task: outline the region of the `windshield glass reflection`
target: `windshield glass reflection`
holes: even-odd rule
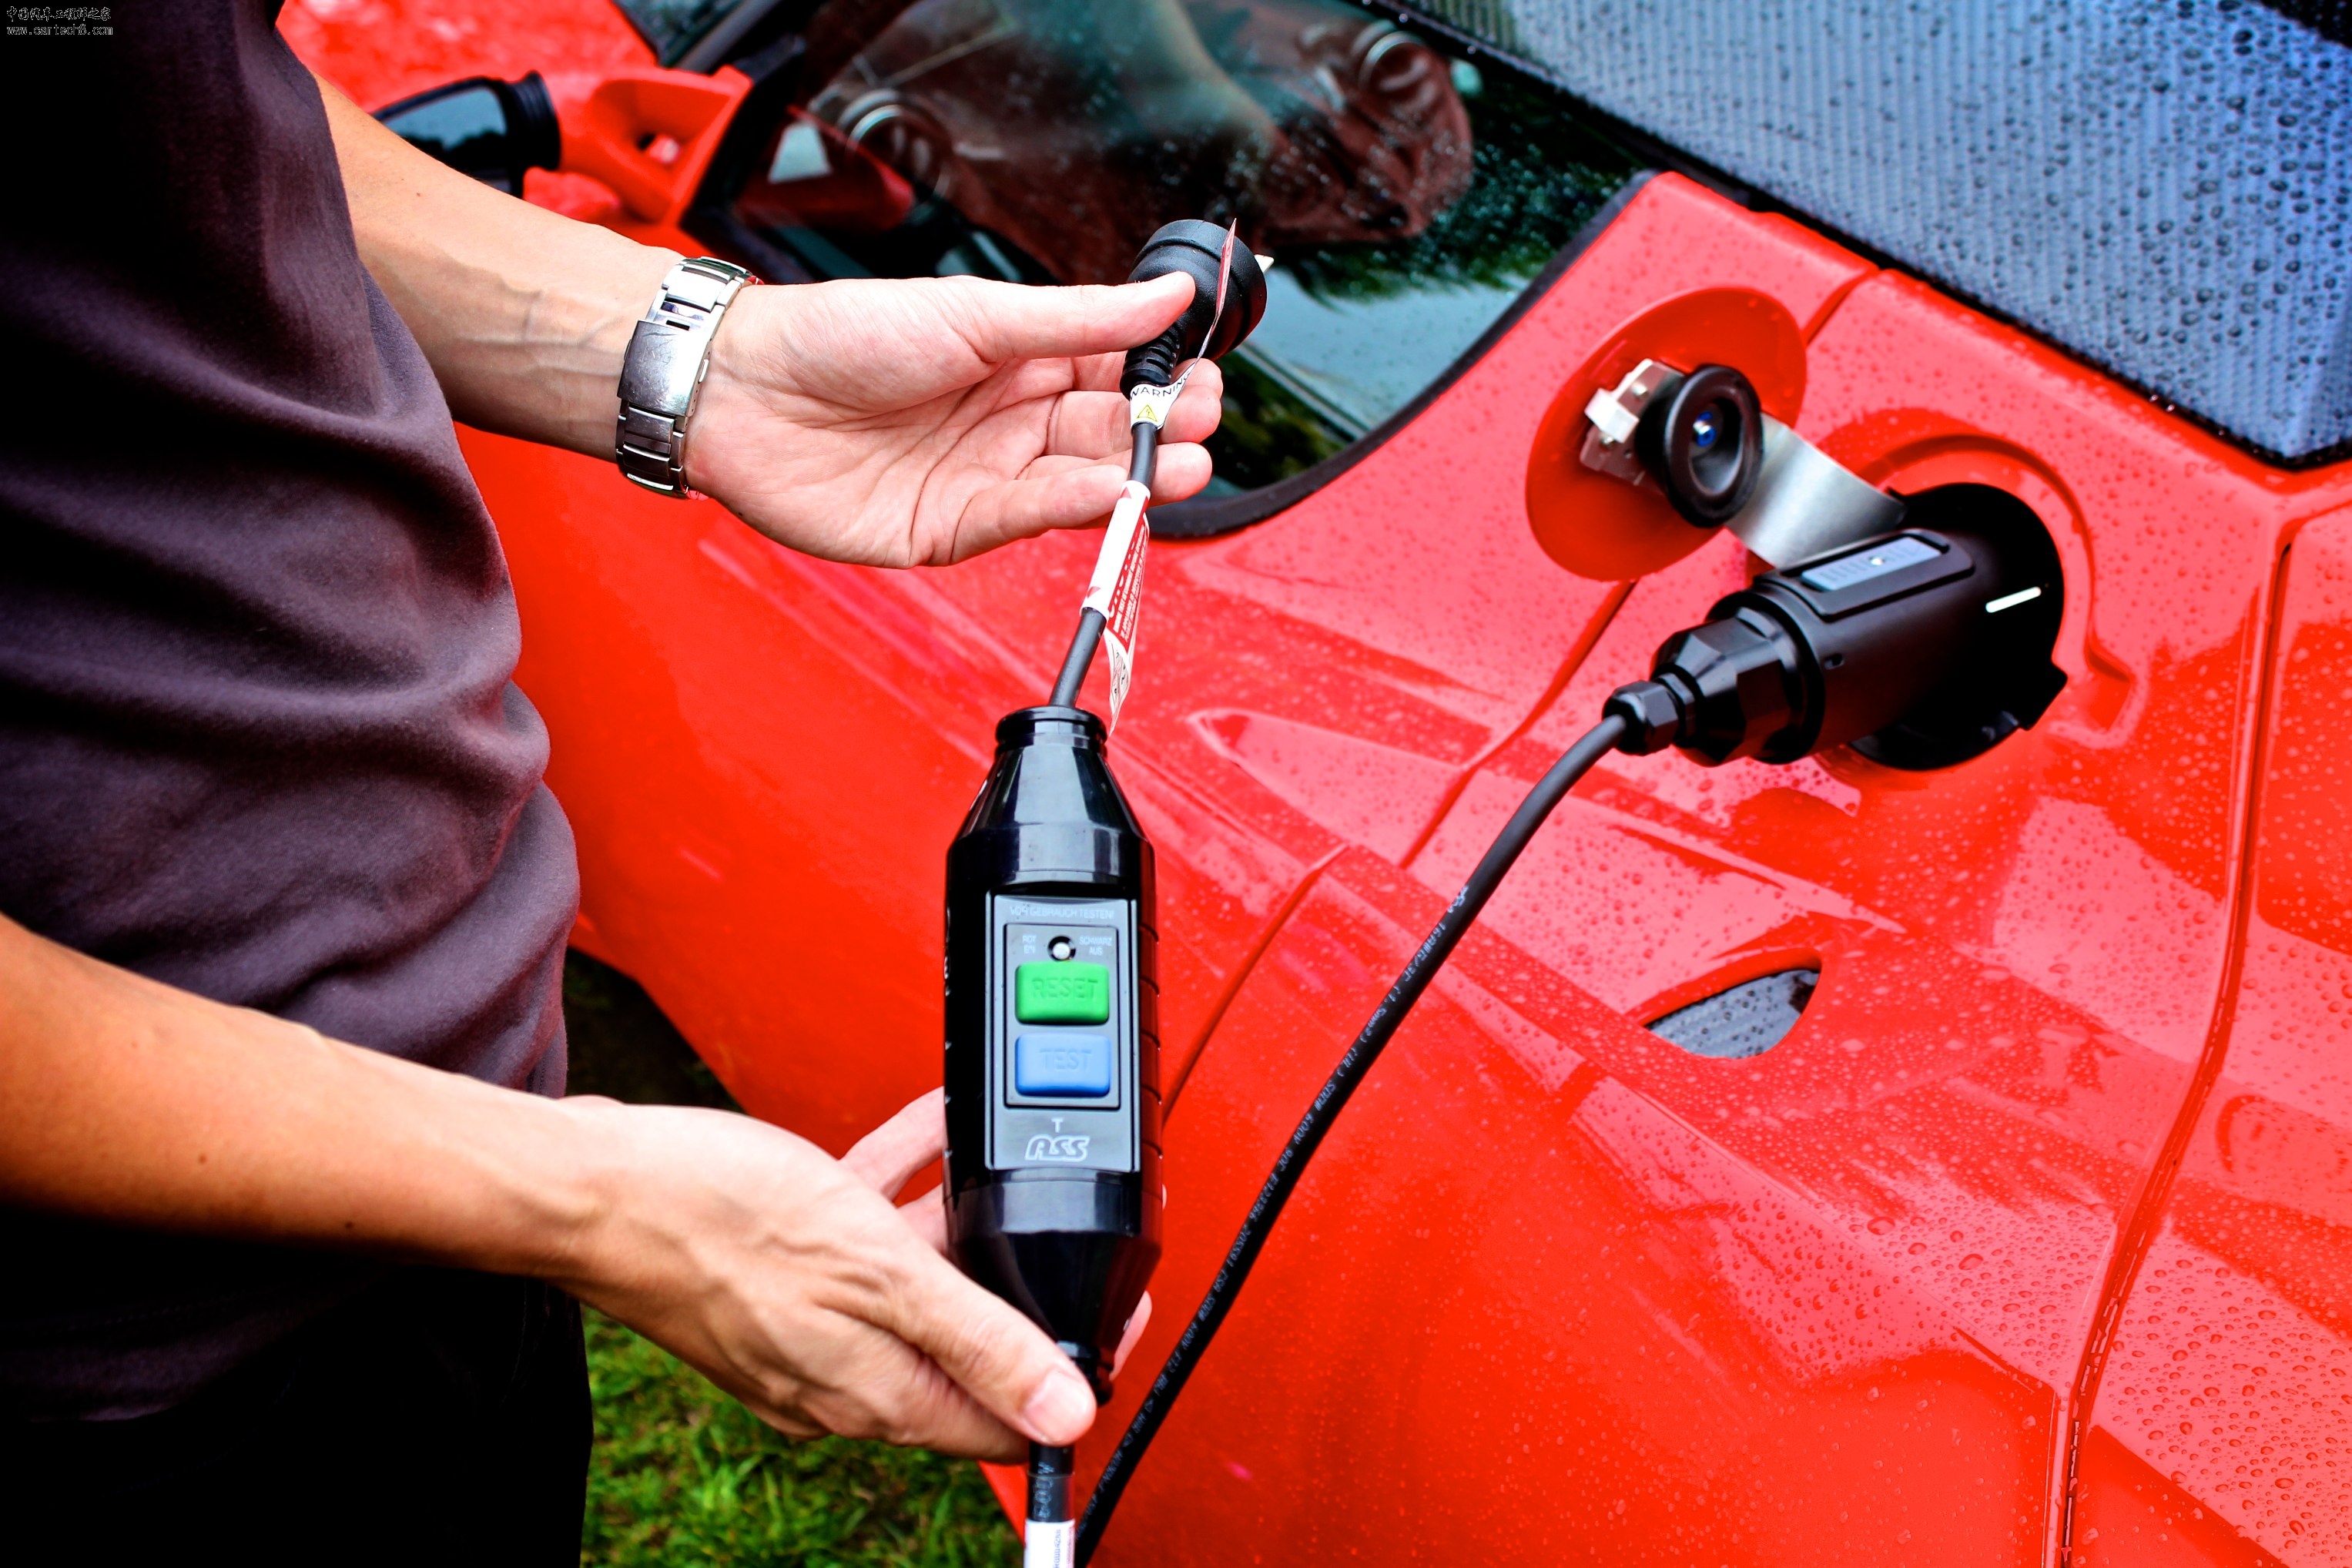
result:
[[[1123,278],[1144,237],[1177,216],[1237,222],[1247,243],[1276,258],[1265,324],[1227,364],[1229,394],[1213,494],[1255,489],[1308,468],[1390,418],[1443,374],[1632,171],[1631,161],[1584,129],[1552,90],[1489,63],[1475,63],[1344,0],[835,0],[811,22],[803,79],[819,83],[782,117],[730,206],[735,220],[810,277],[973,274],[1035,282],[1110,282]]]

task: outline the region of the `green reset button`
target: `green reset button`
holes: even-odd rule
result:
[[[1102,1025],[1109,1020],[1109,977],[1105,965],[1077,961],[1022,963],[1015,970],[1015,1013],[1018,1023]]]

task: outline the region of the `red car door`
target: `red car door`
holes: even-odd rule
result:
[[[2352,826],[2343,779],[2341,722],[2352,680],[2352,515],[2339,510],[2292,532],[2270,633],[2249,859],[2230,901],[2236,959],[2200,1058],[2194,1091],[2164,1149],[2158,1184],[2136,1218],[2116,1288],[2084,1368],[2088,1422],[2073,1534],[2084,1563],[2343,1563],[2352,1541]]]

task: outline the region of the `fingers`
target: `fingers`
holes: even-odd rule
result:
[[[1213,473],[1213,463],[1205,447],[1195,445],[1163,446],[1160,453],[1152,490],[1152,505],[1167,505],[1190,498],[1205,488]]]
[[[1001,1422],[931,1368],[929,1373],[938,1385],[938,1393],[908,1410],[909,1425],[889,1432],[875,1434],[901,1446],[917,1447],[949,1456],[1014,1464],[1025,1458],[1030,1439]]]
[[[1016,1310],[968,1279],[934,1254],[923,1253],[908,1268],[883,1307],[879,1325],[923,1352],[984,1411],[1034,1441],[1057,1445],[1071,1444],[1091,1426],[1096,1407],[1092,1393],[1071,1362]]]
[[[1172,407],[1161,438],[1168,443],[1201,443],[1217,429],[1221,419],[1223,382],[1222,368],[1213,360],[1193,361],[1185,377],[1185,386]]]
[[[1111,1374],[1116,1379],[1141,1337],[1151,1317],[1152,1302],[1147,1291],[1140,1299],[1124,1328],[1119,1342],[1112,1355]]]
[[[910,1228],[936,1251],[945,1255],[949,1249],[944,1203],[944,1188],[934,1188],[929,1193],[900,1206],[898,1212],[904,1217]]]
[[[941,1098],[934,1093],[915,1101],[838,1163],[802,1139],[742,1117],[682,1108],[570,1106],[625,1150],[606,1225],[568,1283],[576,1293],[666,1345],[785,1431],[829,1430],[982,1455],[1017,1454],[1020,1439],[1066,1444],[1092,1424],[1093,1395],[1066,1356],[1017,1310],[961,1275],[941,1254],[938,1198],[900,1212],[880,1194],[939,1151]]]
[[[990,486],[968,500],[956,519],[946,561],[961,561],[1014,540],[1031,537],[1052,530],[1096,525],[1108,517],[1125,481],[1125,466],[1049,458],[1032,463],[1027,478]]]
[[[944,1090],[936,1089],[914,1100],[856,1144],[842,1159],[842,1165],[858,1179],[886,1197],[893,1197],[915,1173],[940,1159],[945,1149]]]
[[[1192,284],[1177,274],[1138,284],[1045,288],[975,279],[958,279],[948,283],[956,328],[974,353],[988,363],[1121,353],[1153,337],[1178,319],[1192,300]]]
[[[1048,453],[1094,458],[1120,458],[1132,448],[1129,400],[1113,391],[1081,391],[1064,394],[1056,400],[1046,443]],[[1196,361],[1161,432],[1163,444],[1195,444],[1205,441],[1217,428],[1222,412],[1223,375],[1214,362]]]
[[[1072,458],[1043,458],[1032,463],[1022,479],[988,487],[967,500],[954,526],[950,547],[930,558],[940,563],[963,560],[1010,542],[1055,530],[1096,526],[1105,521],[1126,481],[1126,462],[1089,464]],[[1161,448],[1152,495],[1153,504],[1168,504],[1196,493],[1207,484],[1213,468],[1205,447],[1182,445]]]
[[[983,1408],[935,1363],[887,1331],[857,1321],[842,1332],[826,1335],[821,1376],[810,1383],[795,1378],[777,1386],[763,1386],[758,1379],[730,1389],[764,1422],[789,1436],[809,1437],[828,1434],[920,1447],[962,1457],[1017,1459],[1029,1440]]]

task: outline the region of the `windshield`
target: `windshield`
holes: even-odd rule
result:
[[[733,237],[752,239],[771,270],[814,278],[969,274],[1036,282],[1117,282],[1151,231],[1178,216],[1237,222],[1245,243],[1275,258],[1264,326],[1227,363],[1228,396],[1212,495],[1234,496],[1303,473],[1374,430],[1437,383],[1633,170],[1631,161],[1574,121],[1559,94],[1508,68],[1473,61],[1343,0],[834,0],[810,20],[803,87],[719,204]]]

